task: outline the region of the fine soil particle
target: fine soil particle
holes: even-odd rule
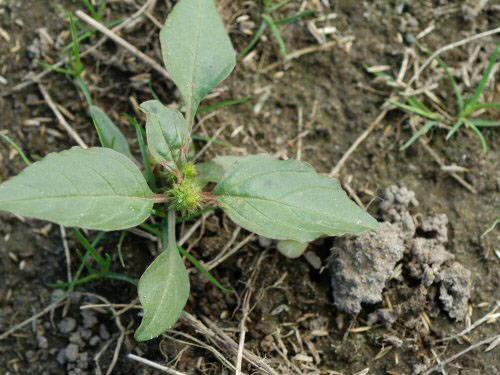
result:
[[[468,129],[461,130],[449,141],[445,141],[446,129],[435,129],[428,134],[428,144],[450,168],[461,167],[460,176],[478,192],[473,195],[442,169],[418,142],[402,153],[397,149],[411,137],[414,122],[403,111],[393,110],[349,158],[339,177],[383,224],[388,236],[366,234],[358,238],[320,239],[310,244],[305,256],[291,261],[276,253],[273,243],[260,243],[254,236],[235,254],[212,271],[224,286],[234,288],[237,294],[224,294],[194,269],[190,275],[192,290],[186,310],[205,326],[210,321],[238,345],[243,294],[252,289],[245,348],[265,359],[280,374],[423,374],[439,360],[446,359],[500,330],[498,319],[482,325],[467,335],[467,341],[435,342],[456,333],[491,310],[500,296],[500,267],[494,251],[498,249],[498,230],[481,237],[498,215],[500,204],[500,141],[495,127],[483,131],[490,150],[483,156],[478,138]],[[397,76],[406,55],[419,55],[407,42],[419,34],[422,42],[432,50],[498,26],[500,7],[497,1],[332,1],[290,2],[276,17],[294,16],[304,5],[321,11],[314,25],[302,21],[280,28],[289,52],[318,46],[318,36],[330,42],[331,47],[282,64],[276,37],[267,31],[251,57],[239,62],[234,73],[205,104],[252,95],[250,102],[210,113],[196,129],[196,134],[209,139],[223,126],[217,141],[202,155],[206,160],[216,155],[267,152],[282,159],[300,157],[323,173],[328,173],[362,132],[374,121],[393,89],[366,72],[365,66],[389,66],[385,73]],[[0,374],[82,374],[105,373],[112,363],[117,341],[126,333],[112,374],[155,374],[160,373],[127,359],[130,352],[190,375],[234,374],[222,362],[237,362],[228,340],[221,342],[183,318],[166,337],[140,344],[132,340],[142,312],[132,307],[119,315],[123,331],[110,308],[80,309],[83,305],[104,303],[97,295],[114,304],[129,304],[137,298],[137,288],[122,281],[100,280],[78,286],[70,301],[0,341]],[[81,3],[70,0],[30,1],[0,0],[0,132],[16,140],[31,160],[74,145],[47,106],[35,84],[11,94],[10,89],[40,69],[39,62],[54,63],[67,55],[62,49],[70,42],[67,12],[82,8]],[[52,304],[63,292],[49,289],[47,284],[66,280],[66,260],[59,227],[2,213],[0,217],[0,334]],[[179,94],[174,86],[111,41],[82,59],[92,97],[130,139],[135,153],[139,156],[134,130],[124,113],[142,116],[135,104],[152,98],[152,90],[166,104],[179,104]],[[90,146],[99,144],[80,89],[70,76],[50,73],[42,81],[75,130]],[[472,95],[497,41],[490,36],[441,55],[465,92]],[[185,245],[202,261],[209,262],[232,240],[232,248],[248,237],[217,210]],[[157,244],[128,233],[123,244],[124,269],[115,251],[120,233],[108,233],[98,249],[113,256],[112,271],[138,278],[158,252]],[[261,2],[219,0],[218,4],[236,49],[242,51],[260,24]],[[494,375],[500,371],[498,348],[486,353],[482,347],[460,357],[446,368],[447,375]],[[121,34],[145,54],[161,61],[157,26],[146,17]],[[440,103],[437,110],[456,111],[453,90],[437,65],[432,64],[419,78],[420,87],[429,87]],[[0,183],[25,168],[18,154],[0,142]],[[129,16],[137,10],[133,2],[108,1],[103,19],[107,22]],[[158,1],[151,14],[158,20],[164,20],[174,2]],[[483,99],[499,102],[498,69]],[[74,275],[80,263],[75,250],[84,250],[68,233]],[[81,43],[83,49],[98,43],[98,34]],[[337,289],[348,278],[354,285],[341,292]],[[249,375],[256,370],[244,360],[243,371]],[[500,119],[498,110],[486,111],[490,119]],[[367,274],[355,273],[358,264],[365,267]],[[374,281],[373,286],[359,281],[361,276]],[[185,234],[191,221],[178,228]],[[404,78],[406,82],[414,72],[412,67]],[[427,56],[418,56],[420,65]]]

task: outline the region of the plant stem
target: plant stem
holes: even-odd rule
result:
[[[176,235],[175,231],[176,221],[176,214],[175,210],[171,208],[168,212],[168,248],[172,248],[177,246],[176,241]]]

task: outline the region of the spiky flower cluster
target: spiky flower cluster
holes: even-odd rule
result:
[[[176,210],[180,211],[184,214],[192,214],[201,208],[204,200],[204,197],[201,184],[199,182],[195,165],[191,162],[187,162],[182,169],[183,179],[179,182],[175,182],[169,192],[172,197],[172,205]]]

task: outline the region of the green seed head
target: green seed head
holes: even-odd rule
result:
[[[204,199],[202,189],[199,183],[196,179],[190,178],[186,178],[180,183],[175,183],[170,191],[173,197],[173,206],[176,210],[181,211],[184,213],[191,214],[195,212],[202,207]]]
[[[183,173],[185,178],[187,179],[191,179],[197,177],[198,174],[197,171],[196,167],[193,162],[188,162],[184,164],[183,169]]]

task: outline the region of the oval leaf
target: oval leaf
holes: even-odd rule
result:
[[[176,245],[170,247],[154,260],[142,276],[139,282],[138,290],[140,301],[144,308],[144,316],[141,324],[134,336],[137,341],[145,341],[156,337],[171,327],[179,318],[185,306],[189,296],[190,288],[189,277]]]
[[[167,165],[173,168],[178,164],[182,154],[182,148],[186,145],[189,135],[186,122],[183,116],[178,110],[166,107],[157,100],[151,100],[141,104],[141,108],[146,112],[147,118],[146,128],[148,148],[156,162],[163,165]]]
[[[107,115],[98,107],[91,105],[89,111],[91,115],[99,137],[101,145],[106,148],[110,148],[121,153],[134,160],[127,140],[123,134]]]
[[[200,101],[231,73],[236,63],[236,54],[215,6],[212,0],[180,0],[173,9],[160,33],[160,38],[164,62],[167,70],[183,96],[187,109],[188,116],[194,117]]]
[[[277,246],[278,251],[285,256],[292,259],[300,257],[308,247],[308,243],[304,243],[291,240],[283,240],[278,243]]]
[[[231,165],[213,192],[233,221],[243,227],[260,235],[273,239],[309,242],[322,235],[335,236],[347,233],[357,234],[370,229],[378,230],[378,222],[351,201],[336,180],[318,175],[310,165],[303,162],[292,160],[283,161],[274,159],[268,155],[263,154],[247,157]]]
[[[140,224],[149,217],[154,203],[154,196],[136,165],[124,155],[108,148],[98,148],[84,149],[74,146],[71,150],[50,154],[41,161],[35,163],[28,167],[17,176],[0,185],[0,209],[24,216],[51,221],[62,225],[107,231],[129,228]]]

